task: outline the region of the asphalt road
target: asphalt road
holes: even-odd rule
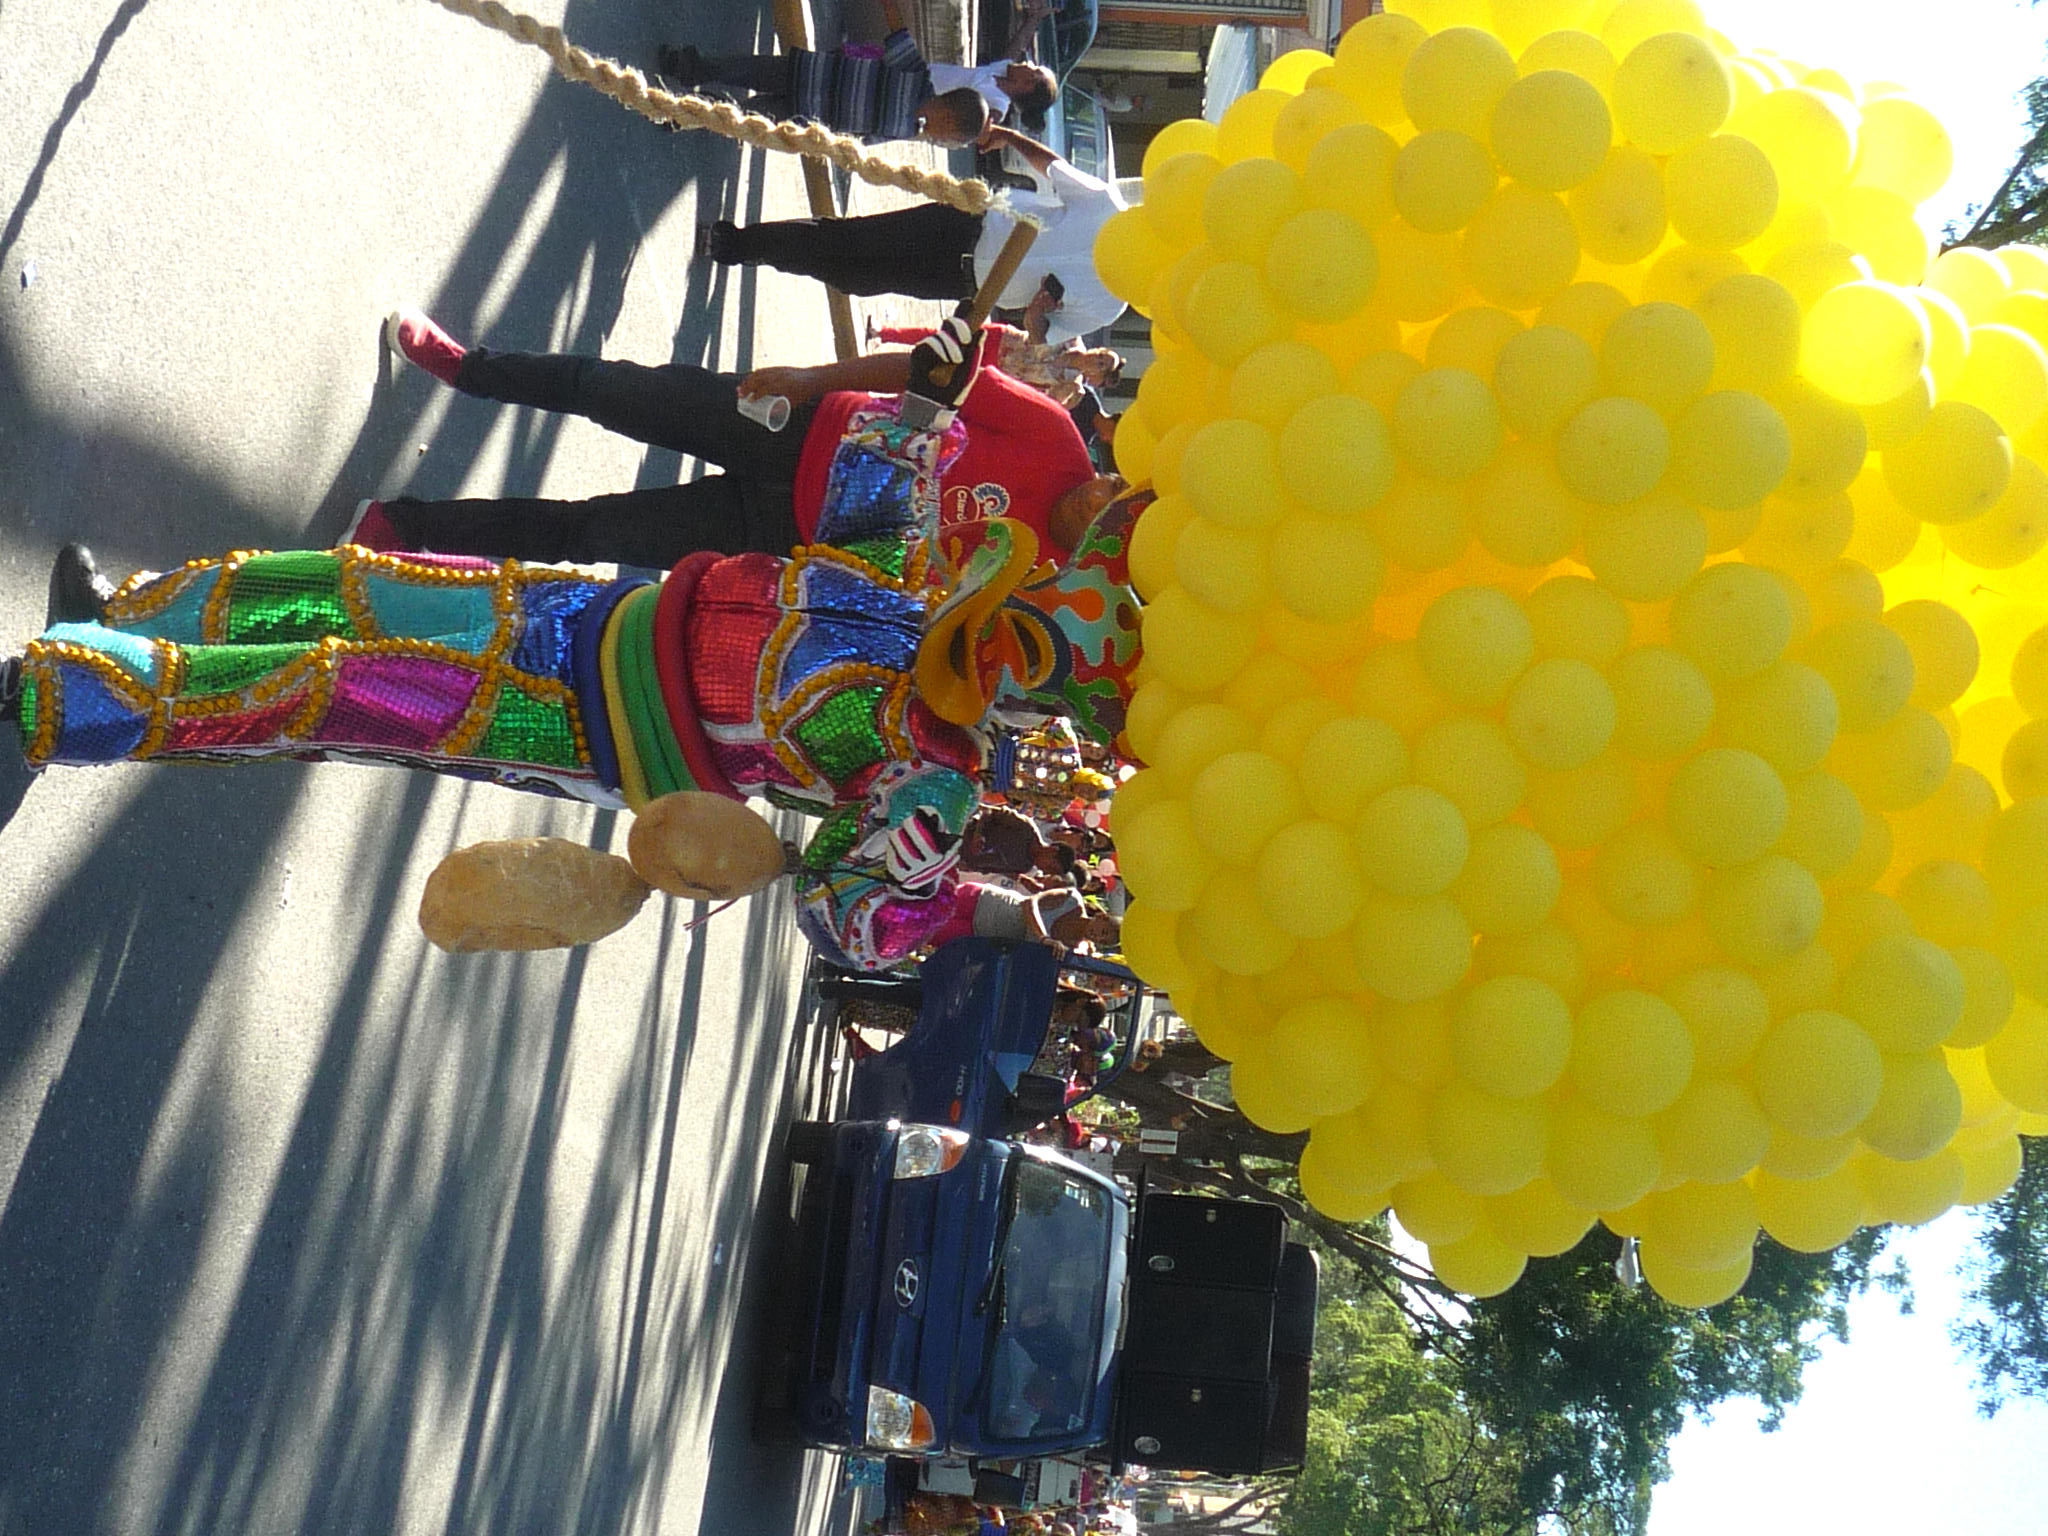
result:
[[[802,1009],[801,948],[783,902],[763,897],[691,931],[692,908],[654,903],[620,936],[571,956],[446,958],[424,945],[412,916],[425,873],[453,845],[544,830],[610,847],[624,840],[618,818],[503,791],[355,767],[53,770],[30,782],[11,740],[0,741],[0,1536],[323,1536],[328,1533],[778,1532],[846,1527],[836,1462],[748,1442],[749,1353],[780,1124],[830,1091],[830,1043]],[[467,401],[380,356],[380,317],[408,298],[492,345],[745,365],[819,360],[829,344],[821,291],[791,278],[724,274],[690,258],[699,219],[802,211],[795,169],[710,139],[665,133],[546,73],[541,57],[423,0],[0,0],[0,650],[40,629],[49,556],[63,539],[85,538],[115,574],[232,548],[325,545],[364,494],[590,493],[676,479],[694,467],[587,426]],[[643,60],[666,28],[737,49],[767,33],[765,3],[539,0],[528,6],[597,51]]]

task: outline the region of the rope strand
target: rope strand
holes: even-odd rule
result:
[[[439,6],[545,52],[559,75],[588,86],[653,121],[710,131],[754,147],[824,160],[871,184],[900,190],[976,215],[998,210],[1015,219],[1019,215],[983,180],[957,178],[945,172],[890,161],[869,152],[858,139],[818,125],[778,121],[743,110],[733,104],[693,95],[677,95],[650,85],[640,71],[594,55],[568,42],[561,29],[514,11],[495,0],[433,0]]]

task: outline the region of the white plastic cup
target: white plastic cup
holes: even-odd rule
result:
[[[754,397],[740,396],[737,401],[738,412],[744,417],[757,423],[772,432],[780,432],[787,424],[792,411],[789,398],[779,395],[765,395]]]

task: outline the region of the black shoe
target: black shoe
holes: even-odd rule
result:
[[[24,690],[24,665],[21,657],[8,657],[0,660],[0,723],[20,725]]]
[[[716,264],[737,264],[743,261],[737,250],[740,229],[729,220],[720,220],[698,224],[696,254]]]
[[[82,544],[72,543],[63,547],[57,555],[51,572],[46,620],[47,624],[98,622],[115,591],[113,584],[100,573],[91,550]]]

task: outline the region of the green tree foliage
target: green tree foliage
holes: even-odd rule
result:
[[[2048,1399],[2048,1139],[2022,1138],[2023,1168],[2013,1188],[1990,1206],[1981,1224],[1979,1250],[1965,1265],[1974,1316],[1955,1329],[1955,1339],[1977,1369],[1984,1413],[1992,1414],[2013,1395]]]
[[[1945,247],[1968,245],[1993,248],[2006,244],[2041,240],[2048,231],[2048,77],[2040,77],[2020,92],[2027,111],[2028,133],[1998,191],[1980,208],[1972,210],[1972,221],[1959,231],[1952,226]]]

